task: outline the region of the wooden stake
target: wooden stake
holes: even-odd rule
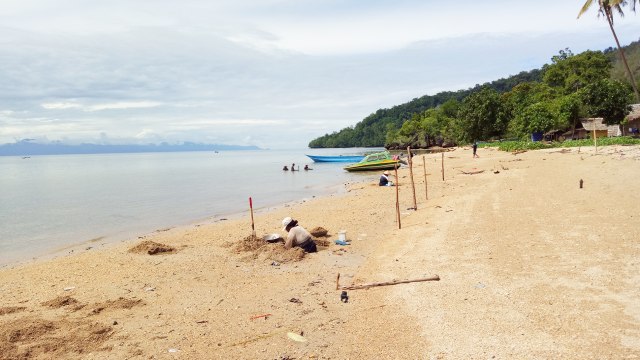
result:
[[[442,181],[445,181],[444,164],[444,153],[441,153],[442,157],[441,155],[441,164],[442,170],[441,168],[442,176]]]
[[[410,175],[412,187],[413,195],[413,209],[417,211],[417,203],[415,190],[415,186],[413,174],[412,169],[412,155],[411,150],[409,145],[407,149],[409,156],[409,161],[408,159]]]
[[[336,283],[336,290],[339,290],[339,285],[340,273],[337,274]]]
[[[595,121],[594,119],[592,123],[593,127],[593,135],[595,147],[595,153],[597,153],[597,143],[596,130],[596,126]]]
[[[253,198],[249,197],[249,201],[251,217],[252,237],[253,236],[255,239],[256,235],[254,223],[254,220],[252,203],[252,199]]]
[[[427,201],[428,199],[428,194],[427,179],[426,160],[426,155],[424,155],[423,158],[423,167],[424,175],[425,191],[425,195]]]
[[[440,279],[438,275],[434,275],[434,276],[423,278],[408,280],[396,280],[385,282],[370,283],[366,284],[346,286],[342,286],[337,290],[348,290],[367,289],[372,287],[385,286],[400,284],[407,283],[419,282],[432,281],[439,281]]]
[[[399,190],[398,185],[399,187],[399,181],[397,171],[397,162],[394,166],[395,175],[396,201],[396,210],[398,226],[398,229],[401,229],[400,208],[399,205]]]

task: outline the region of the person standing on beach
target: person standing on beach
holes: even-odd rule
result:
[[[291,217],[287,217],[282,220],[283,230],[287,231],[288,235],[284,245],[286,249],[289,249],[296,246],[301,247],[305,252],[310,253],[317,252],[317,247],[310,234],[307,230],[302,227],[298,225],[298,221],[291,218]]]
[[[292,171],[296,171],[295,168],[295,163],[292,163],[291,170]]]
[[[473,152],[473,157],[475,158],[479,158],[479,156],[477,154],[477,150],[478,144],[477,146],[477,141],[474,141],[473,146],[472,144]]]

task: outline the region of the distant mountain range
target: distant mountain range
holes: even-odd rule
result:
[[[112,145],[90,144],[71,145],[59,143],[53,143],[43,144],[33,142],[27,139],[13,143],[0,145],[0,156],[20,156],[43,155],[82,154],[125,153],[166,152],[212,151],[237,150],[259,150],[260,148],[256,146],[225,145],[215,144],[206,144],[186,142],[181,144],[171,144],[165,143],[157,144],[135,145]]]

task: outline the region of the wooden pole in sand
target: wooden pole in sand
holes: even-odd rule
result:
[[[427,179],[426,160],[426,155],[424,155],[423,158],[423,168],[424,176],[425,190],[425,194],[426,200],[428,200],[428,196]]]
[[[256,235],[254,223],[254,220],[252,203],[252,199],[253,198],[249,197],[249,201],[251,217],[252,237],[253,236],[255,239]]]
[[[595,153],[597,153],[597,143],[596,130],[596,126],[595,121],[594,119],[592,123],[593,127],[593,136],[595,147]]]
[[[394,166],[395,175],[396,201],[396,210],[398,226],[398,229],[401,229],[400,208],[399,205],[399,191],[398,186],[399,186],[398,182],[397,166],[397,162]]]
[[[413,195],[413,209],[417,211],[417,203],[415,190],[415,186],[413,174],[412,169],[412,155],[411,150],[409,145],[407,148],[409,159],[408,161],[412,187]]]
[[[442,169],[441,167],[442,177],[442,181],[445,181],[444,166],[444,153],[441,153],[441,165]]]

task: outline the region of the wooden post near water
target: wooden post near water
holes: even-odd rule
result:
[[[417,211],[417,203],[415,190],[415,186],[412,168],[412,155],[411,150],[409,145],[407,148],[409,160],[408,160],[410,175],[412,187],[413,195],[413,209]]]
[[[399,184],[397,170],[397,162],[394,167],[395,175],[396,201],[396,210],[398,226],[398,229],[401,229],[400,208],[399,205],[399,190],[398,188]]]
[[[424,176],[425,190],[425,194],[426,200],[428,200],[428,196],[427,179],[426,160],[426,155],[424,155],[423,158],[423,168]]]
[[[252,203],[252,199],[253,198],[249,197],[249,202],[251,215],[251,219],[252,235],[255,239],[256,235],[254,221],[253,210]]]
[[[441,167],[442,177],[442,181],[445,181],[444,164],[444,153],[441,153]]]

